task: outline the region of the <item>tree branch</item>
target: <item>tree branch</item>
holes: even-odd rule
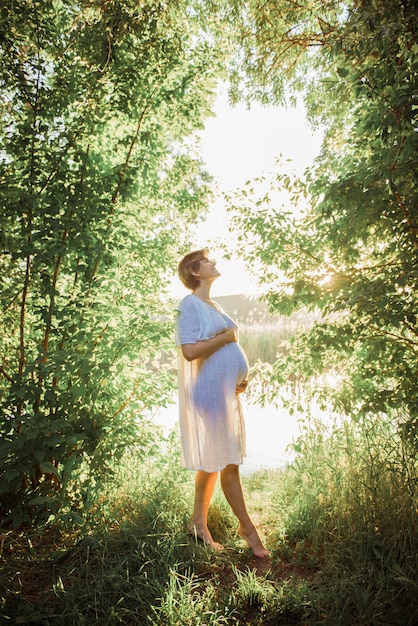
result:
[[[13,378],[4,370],[3,366],[0,366],[0,373],[5,377],[8,382],[12,382],[13,380]]]

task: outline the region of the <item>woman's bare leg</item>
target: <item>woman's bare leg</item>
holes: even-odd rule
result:
[[[238,519],[240,523],[239,528],[239,533],[243,539],[247,542],[249,546],[257,557],[262,558],[269,556],[269,552],[263,545],[256,529],[247,511],[241,484],[239,469],[238,465],[227,465],[221,472],[221,485],[226,498]]]
[[[194,508],[192,521],[189,527],[189,532],[195,535],[205,543],[215,550],[222,550],[224,546],[214,541],[207,525],[207,519],[210,504],[217,478],[219,472],[205,472],[200,470],[196,472],[195,485],[195,491]]]

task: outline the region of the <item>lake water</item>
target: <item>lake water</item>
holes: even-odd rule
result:
[[[283,407],[277,408],[271,405],[262,407],[249,403],[247,399],[243,396],[242,403],[245,418],[247,441],[247,455],[241,468],[242,474],[250,474],[257,470],[266,469],[278,469],[291,462],[294,457],[294,452],[287,447],[300,435],[300,421],[301,417],[296,414],[292,415]],[[178,404],[174,403],[154,414],[154,422],[163,426],[166,431],[179,427],[178,422]]]

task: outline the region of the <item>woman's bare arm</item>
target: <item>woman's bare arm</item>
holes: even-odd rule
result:
[[[203,341],[199,341],[194,344],[184,344],[181,346],[184,357],[189,361],[192,361],[196,359],[209,356],[225,345],[229,343],[237,341],[236,335],[234,329],[226,329],[209,340]]]

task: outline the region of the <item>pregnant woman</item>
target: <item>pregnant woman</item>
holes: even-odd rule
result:
[[[189,532],[215,550],[221,550],[224,546],[214,541],[207,525],[208,510],[219,471],[222,489],[239,522],[239,532],[258,558],[266,558],[268,554],[247,511],[241,484],[239,469],[245,455],[245,427],[239,395],[247,387],[248,361],[238,342],[238,329],[236,323],[210,298],[210,290],[213,282],[220,274],[216,267],[216,263],[208,258],[208,250],[203,249],[187,254],[178,265],[178,274],[184,285],[192,291],[179,304],[176,331],[176,342],[179,348],[179,381],[180,421],[182,445],[182,462],[185,467],[196,470],[194,510]]]

